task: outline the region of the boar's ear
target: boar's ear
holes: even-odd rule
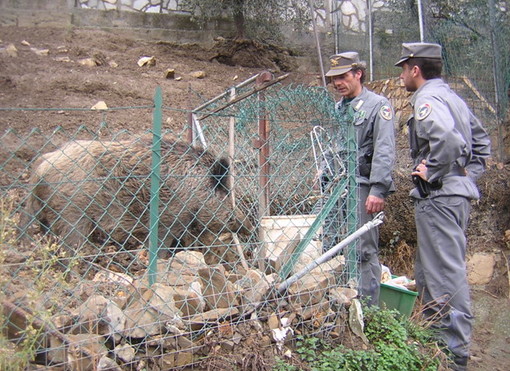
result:
[[[212,182],[212,186],[214,190],[222,193],[227,194],[229,190],[228,183],[229,163],[227,159],[221,158],[214,163],[211,169]]]

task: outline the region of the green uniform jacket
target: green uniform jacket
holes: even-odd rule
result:
[[[370,189],[369,194],[381,198],[385,198],[395,190],[392,176],[395,160],[395,149],[394,116],[393,110],[388,100],[384,97],[376,94],[363,87],[361,94],[356,97],[349,103],[354,111],[354,123],[357,134],[358,156],[358,184],[369,185]],[[342,106],[344,99],[341,99],[336,106],[338,108]]]

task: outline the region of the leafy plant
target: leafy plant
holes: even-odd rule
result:
[[[321,339],[314,337],[309,337],[297,336],[297,347],[296,351],[304,361],[311,362],[317,359],[317,355],[321,350],[326,348],[327,346]]]
[[[298,369],[296,366],[292,365],[289,364],[280,358],[276,357],[276,361],[275,364],[272,369],[274,371],[298,371]]]
[[[370,342],[369,350],[360,350],[350,349],[343,346],[330,347],[322,340],[315,337],[298,337],[296,351],[300,356],[302,360],[308,363],[313,371],[340,370],[375,370],[379,371],[436,370],[441,362],[436,353],[437,347],[432,341],[432,331],[409,319],[403,318],[397,310],[382,310],[376,307],[365,308],[365,333]]]

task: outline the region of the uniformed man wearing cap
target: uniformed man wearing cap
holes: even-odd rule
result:
[[[384,97],[373,93],[363,86],[366,72],[365,62],[361,61],[357,52],[346,52],[330,57],[331,67],[326,75],[342,98],[336,103],[336,107],[340,112],[343,125],[354,125],[357,134],[358,164],[357,182],[359,186],[358,211],[358,222],[360,226],[371,220],[374,215],[384,209],[387,196],[394,191],[394,184],[392,178],[395,156],[394,117],[393,110],[388,100]],[[366,299],[368,305],[378,305],[380,288],[381,268],[378,257],[379,230],[375,228],[360,237],[358,248],[361,266],[361,280],[359,287],[361,297]]]
[[[418,245],[415,267],[415,279],[425,307],[424,314],[440,329],[439,334],[451,352],[457,370],[466,370],[473,317],[470,307],[470,296],[465,267],[466,241],[465,233],[470,210],[470,200],[479,198],[476,180],[485,169],[485,161],[490,155],[490,140],[480,121],[474,116],[465,103],[440,77],[442,68],[441,45],[429,43],[404,43],[401,58],[395,65],[403,68],[400,78],[408,91],[414,92],[410,102],[413,112],[408,122],[411,154],[414,164],[412,176],[416,186],[410,194],[415,201],[415,215]]]

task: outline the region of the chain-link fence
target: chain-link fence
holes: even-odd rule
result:
[[[349,128],[340,126],[332,99],[325,89],[276,84],[271,79],[256,84],[254,78],[188,113],[191,121],[180,129],[161,128],[163,119],[173,109],[163,105],[159,88],[156,92],[154,106],[103,110],[21,110],[26,117],[57,113],[97,123],[73,129],[6,131],[0,135],[1,208],[0,263],[2,322],[2,369],[26,368],[28,362],[77,370],[96,369],[170,369],[186,366],[212,366],[223,349],[236,361],[234,356],[276,346],[281,353],[292,332],[330,337],[340,336],[347,326],[345,302],[355,296],[358,277],[355,243],[348,239],[356,229],[355,145]],[[110,131],[107,124],[127,111],[154,122],[149,132]],[[322,260],[324,235],[335,240],[337,252]],[[338,224],[334,237],[323,231],[331,218]],[[3,109],[3,121],[20,114],[20,109]],[[327,155],[335,157],[328,163],[336,172],[321,167]]]
[[[508,45],[510,40],[510,14],[508,10],[508,1],[491,1],[470,0],[458,2],[427,0],[416,1],[400,0],[379,1],[333,0],[335,6],[330,14],[333,20],[331,37],[326,36],[323,45],[325,57],[331,55],[333,50],[357,50],[370,66],[369,71],[374,81],[398,76],[401,70],[393,65],[401,54],[401,43],[421,41],[439,43],[443,48],[443,76],[481,119],[494,137],[494,155],[504,162],[508,159],[507,145],[509,118],[510,57]],[[363,29],[356,31],[355,26]]]

